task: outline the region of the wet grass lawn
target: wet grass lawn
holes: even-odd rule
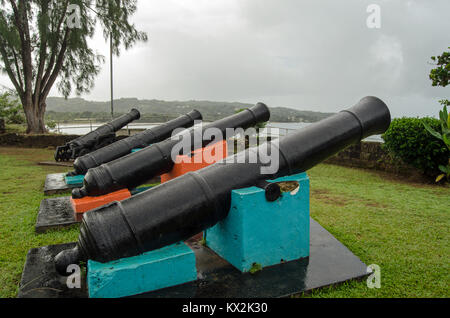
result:
[[[381,268],[381,289],[369,289],[364,282],[353,282],[308,293],[301,297],[449,297],[450,276],[449,265],[449,239],[450,187],[446,187],[404,182],[388,175],[366,170],[354,169],[324,164],[316,167],[309,171],[311,182],[311,215],[316,220],[367,264],[378,264]],[[16,297],[22,270],[27,252],[30,248],[75,241],[78,235],[78,226],[38,235],[34,231],[38,207],[44,196],[42,191],[45,177],[48,173],[66,172],[68,168],[38,166],[36,162],[52,160],[53,150],[44,149],[0,148],[0,297]]]

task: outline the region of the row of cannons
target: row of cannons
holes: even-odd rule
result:
[[[354,106],[279,139],[237,152],[231,150],[226,139],[217,138],[220,132],[223,137],[229,129],[245,129],[270,120],[270,109],[262,102],[244,111],[197,128],[192,126],[203,117],[195,110],[166,123],[96,149],[87,150],[73,162],[74,170],[62,175],[48,175],[45,188],[50,194],[57,190],[72,192],[70,196],[44,199],[40,206],[36,227],[37,233],[81,222],[78,242],[32,249],[27,256],[19,297],[125,297],[130,296],[165,297],[280,297],[369,275],[367,266],[309,216],[309,180],[306,171],[350,145],[372,135],[383,133],[390,126],[390,113],[384,102],[375,97],[365,97]],[[87,264],[81,289],[68,288],[67,282],[79,264]],[[115,128],[140,115],[135,109],[106,126]],[[78,138],[80,148],[84,141],[101,138],[102,133]],[[276,158],[276,169],[266,169],[274,165],[266,158]],[[189,141],[189,148],[179,146],[181,139]],[[212,129],[217,133],[213,136],[207,132]]]

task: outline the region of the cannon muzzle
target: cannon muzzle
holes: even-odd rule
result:
[[[231,204],[231,190],[260,184],[263,180],[272,179],[305,171],[345,148],[371,135],[385,132],[390,124],[390,112],[384,102],[375,97],[365,97],[357,105],[297,131],[281,139],[244,151],[215,164],[195,172],[191,172],[120,202],[115,202],[86,213],[83,218],[78,243],[75,249],[61,252],[56,258],[56,265],[60,272],[70,264],[89,259],[104,262],[126,257],[130,257],[187,239],[208,228],[227,217]],[[262,168],[268,168],[267,153],[277,164],[277,169],[270,172]]]
[[[72,198],[81,198],[85,196],[96,196],[106,194],[116,190],[127,188],[131,189],[145,183],[148,180],[154,177],[171,171],[174,165],[174,158],[172,158],[172,149],[180,142],[179,135],[161,142],[152,145],[138,152],[130,154],[104,164],[95,168],[89,169],[84,179],[83,187],[72,191]],[[219,120],[204,126],[200,129],[193,129],[189,131],[185,131],[184,134],[190,140],[191,150],[196,148],[203,147],[213,141],[219,141],[212,138],[203,138],[205,131],[212,129],[220,131],[222,137],[229,128],[241,128],[245,129],[254,126],[259,123],[268,121],[270,117],[270,112],[267,106],[263,103],[259,103],[254,106],[246,110]],[[201,140],[200,144],[196,143],[195,140]]]

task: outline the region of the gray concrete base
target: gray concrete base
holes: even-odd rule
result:
[[[82,284],[81,289],[69,289],[66,284],[67,278],[58,274],[54,268],[53,257],[61,251],[61,250],[73,247],[75,243],[69,243],[67,244],[53,245],[30,250],[27,255],[19,289],[18,296],[20,298],[83,298],[87,297],[87,291],[85,282]]]
[[[55,229],[70,226],[80,222],[75,219],[75,214],[72,206],[70,201],[70,197],[69,196],[63,197],[43,199],[40,205],[36,223],[35,228],[36,233],[42,233],[47,231],[51,229]]]
[[[73,188],[73,186],[67,185],[65,179],[65,177],[66,173],[57,173],[55,174],[48,174],[46,177],[44,187],[44,194],[47,195],[52,195],[56,194],[69,193]]]
[[[241,298],[286,297],[321,287],[337,284],[354,279],[361,279],[368,275],[366,265],[340,242],[315,221],[311,219],[310,246],[310,257],[266,268],[254,274],[247,273],[243,274],[208,248],[197,242],[188,242],[195,253],[198,278],[197,281],[177,286],[170,287],[136,296],[136,297],[177,298],[221,298],[236,297]],[[35,297],[60,298],[75,297],[87,297],[86,280],[82,281],[81,289],[70,289],[66,287],[65,282],[66,278],[57,274],[54,267],[53,258],[62,250],[73,247],[75,243],[71,243],[31,249],[28,253],[19,289],[18,298]]]
[[[38,165],[49,166],[57,166],[64,167],[73,168],[73,161],[64,162],[50,161],[45,161],[41,162],[38,162]]]

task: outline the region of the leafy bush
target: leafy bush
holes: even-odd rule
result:
[[[20,124],[25,123],[25,117],[24,117],[21,105],[11,92],[5,92],[0,94],[0,117],[5,119],[7,123],[14,124]]]
[[[450,105],[450,101],[446,100],[439,101],[444,105],[443,110],[439,112],[439,115],[441,127],[441,131],[438,131],[429,126],[428,124],[424,123],[424,126],[428,132],[436,138],[444,143],[450,151],[450,115],[447,110],[447,106]],[[437,183],[445,177],[450,181],[450,155],[446,166],[440,164],[439,169],[444,173],[435,178]]]
[[[51,129],[53,129],[57,127],[57,123],[56,122],[52,120],[49,120],[46,122],[46,126]]]
[[[403,162],[423,171],[426,175],[435,176],[439,173],[439,166],[447,164],[449,153],[449,149],[439,140],[430,134],[424,127],[424,123],[435,130],[440,130],[440,121],[433,118],[410,118],[405,117],[392,120],[390,128],[382,136],[385,142],[383,147],[391,153],[393,157],[401,159]]]

